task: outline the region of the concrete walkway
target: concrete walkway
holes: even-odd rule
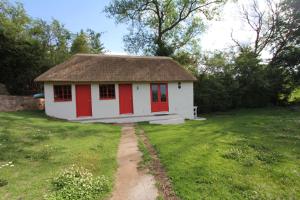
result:
[[[122,127],[122,133],[121,140],[119,146],[117,160],[118,158],[118,165],[119,165],[117,173],[116,181],[114,189],[111,200],[155,200],[158,196],[158,191],[155,185],[155,181],[153,176],[149,174],[145,171],[138,171],[138,164],[141,160],[141,153],[138,148],[138,143],[137,138],[133,124],[127,124]]]

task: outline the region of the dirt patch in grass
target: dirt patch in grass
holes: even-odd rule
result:
[[[139,147],[143,153],[143,160],[141,164],[142,167],[147,167],[154,176],[156,181],[157,182],[160,195],[166,200],[179,200],[179,199],[176,195],[173,189],[170,181],[167,175],[165,170],[160,162],[160,161],[155,150],[151,144],[150,144],[149,140],[142,129],[138,129],[137,131],[140,142],[142,142],[139,146],[141,147]],[[142,145],[142,150],[141,148]]]

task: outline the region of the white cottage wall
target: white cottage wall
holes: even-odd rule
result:
[[[47,83],[44,84],[45,105],[45,111],[48,116],[50,116],[63,119],[75,119],[76,117],[76,106],[75,102],[76,102],[75,98],[76,98],[74,94],[75,94],[75,85],[72,84],[71,88],[72,90],[72,100],[70,101],[65,101],[55,102],[54,99],[54,93],[53,84]]]
[[[181,88],[178,87],[178,82],[168,83],[169,108],[169,113],[175,113],[179,115],[184,118],[191,119],[193,119],[193,109],[194,105],[193,92],[193,82],[181,82]]]
[[[93,118],[109,118],[119,116],[119,95],[118,84],[115,84],[115,99],[102,100],[100,99],[99,88],[99,84],[95,83],[91,84],[92,108]]]
[[[193,118],[193,82],[181,82],[181,88],[178,87],[178,82],[172,82],[168,84],[169,112],[163,112],[166,113],[177,114],[184,118],[191,119]],[[53,117],[71,120],[76,119],[76,97],[75,86],[76,85],[72,84],[72,101],[60,102],[55,102],[54,97],[53,84],[47,83],[44,84],[45,100],[45,106],[46,114]],[[116,98],[108,100],[101,100],[99,94],[99,83],[92,83],[91,86],[92,112],[92,118],[105,118],[120,117],[119,110],[119,89],[118,84],[115,84],[115,90]],[[132,83],[133,97],[133,107],[134,113],[131,115],[126,114],[120,116],[136,116],[153,115],[158,113],[151,113],[150,83]]]

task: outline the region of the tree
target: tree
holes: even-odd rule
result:
[[[82,30],[76,35],[73,41],[71,48],[71,54],[82,53],[96,53],[94,54],[102,53],[105,51],[104,47],[100,40],[101,34],[102,33],[97,33],[94,31],[90,29],[89,29],[85,32]]]
[[[283,53],[283,51],[291,49],[289,48],[291,47],[295,47],[299,48],[300,46],[300,29],[299,31],[300,23],[300,4],[299,0],[284,0],[277,5],[278,9],[277,8],[278,12],[274,11],[273,10],[273,15],[277,15],[276,22],[275,20],[274,27],[275,31],[272,37],[272,46],[271,50],[273,54],[272,58],[271,63],[275,61],[279,55]]]
[[[273,62],[281,52],[285,50],[286,47],[293,46],[299,46],[300,42],[300,31],[298,27],[300,26],[300,4],[299,0],[284,0],[277,3],[273,0],[266,0],[267,6],[267,10],[262,10],[259,6],[257,0],[253,0],[251,5],[249,9],[242,7],[242,16],[250,28],[254,31],[255,35],[254,41],[246,45],[242,45],[236,40],[232,37],[233,40],[240,49],[251,47],[254,53],[260,55],[262,51],[266,51],[270,50],[272,57],[270,62]]]
[[[10,4],[8,1],[4,0],[0,0],[0,24],[1,24],[0,28],[3,34],[12,38],[17,39],[22,39],[27,38],[29,37],[27,29],[28,22],[29,24],[31,20],[30,18],[26,13],[26,12],[21,3],[17,3],[14,5]]]
[[[198,73],[198,66],[200,65],[201,51],[200,47],[196,44],[194,44],[188,49],[180,50],[176,51],[176,53],[171,57],[183,66],[188,70],[195,75],[199,74]]]
[[[253,42],[249,42],[248,44],[244,45],[240,44],[239,40],[234,39],[233,34],[231,34],[232,39],[239,48],[240,49],[247,49],[251,47],[253,52],[258,55],[260,55],[268,46],[271,42],[271,38],[272,38],[274,34],[276,21],[278,17],[278,6],[271,0],[267,0],[267,4],[268,10],[269,11],[263,10],[260,8],[258,3],[257,0],[253,0],[252,3],[248,9],[244,5],[242,8],[242,19],[247,23],[250,28],[254,33],[255,37]]]
[[[270,103],[270,90],[269,86],[270,84],[269,79],[266,78],[267,73],[265,65],[261,64],[261,60],[259,58],[258,54],[254,53],[251,48],[244,48],[238,55],[234,60],[234,77],[237,82],[238,86],[238,90],[236,91],[236,95],[238,98],[236,102],[238,102],[238,107],[260,107],[265,106]]]
[[[29,31],[32,38],[32,39],[36,40],[41,44],[48,64],[51,66],[55,65],[62,62],[67,59],[70,55],[69,50],[69,44],[71,41],[71,33],[57,20],[53,19],[51,23],[49,24],[45,21],[41,19],[36,19],[38,20],[32,20],[32,27]]]
[[[194,85],[195,103],[198,107],[198,111],[202,112],[223,111],[234,108],[238,105],[237,101],[236,92],[238,89],[238,83],[235,79],[234,68],[233,62],[230,54],[225,53],[221,52],[214,52],[211,54],[207,54],[202,57],[200,70],[197,76],[197,81]]]
[[[300,4],[299,0],[284,0],[278,4],[278,11],[274,34],[273,34],[271,46],[272,59],[270,61],[268,65],[268,72],[271,83],[273,94],[272,102],[277,103],[286,103],[293,90],[299,85],[300,63],[300,29],[299,31],[300,23]]]
[[[73,41],[71,48],[71,54],[82,53],[90,53],[90,48],[88,42],[88,38],[86,34],[83,30],[79,31],[81,32],[76,35],[74,40]]]
[[[245,46],[241,45],[238,41],[233,39],[242,51],[250,46],[253,53],[260,56],[263,51],[270,53],[271,59],[265,61],[267,64],[266,68],[267,72],[267,76],[264,78],[268,78],[269,82],[269,91],[271,98],[271,103],[276,104],[281,103],[286,101],[291,93],[298,83],[299,71],[299,67],[300,63],[298,57],[300,57],[300,32],[299,28],[300,24],[300,4],[299,0],[283,0],[278,3],[272,0],[267,0],[267,5],[268,9],[264,11],[260,9],[256,0],[254,0],[249,10],[243,8],[243,16],[248,25],[254,32],[256,36],[254,41]]]
[[[97,33],[91,29],[89,29],[87,30],[90,43],[91,53],[97,53],[95,54],[104,53],[105,51],[105,49],[103,43],[101,43],[100,38],[101,37],[101,33]]]
[[[42,67],[41,62],[44,56],[41,50],[41,46],[37,41],[32,38],[29,30],[32,28],[31,24],[32,20],[26,13],[22,5],[18,3],[14,5],[6,1],[2,0],[0,2],[0,75],[0,82],[6,84],[8,91],[12,94],[28,94],[33,89],[33,78],[39,74]]]
[[[227,0],[114,0],[110,5],[105,8],[105,12],[111,17],[115,18],[116,22],[121,23],[127,23],[131,22],[130,33],[124,37],[125,49],[131,53],[138,53],[142,51],[145,54],[149,54],[161,56],[172,56],[176,50],[181,49],[195,42],[197,36],[203,29],[203,25],[202,21],[203,17],[210,19],[215,15],[217,10]]]
[[[8,90],[12,94],[30,94],[35,88],[33,81],[34,78],[44,71],[45,67],[44,62],[44,56],[42,50],[41,45],[35,41],[14,40],[13,38],[7,37],[1,30],[0,32],[0,82],[5,84]]]
[[[71,35],[70,31],[65,28],[58,20],[53,20],[51,24],[50,23],[50,27],[52,34],[52,42],[51,40],[52,46],[52,51],[53,63],[56,64],[60,63],[64,61],[70,56],[69,49],[69,44],[71,40]]]

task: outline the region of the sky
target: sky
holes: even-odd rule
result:
[[[64,24],[67,29],[74,33],[78,32],[82,29],[90,28],[98,32],[103,32],[101,39],[106,49],[112,54],[127,54],[124,50],[123,35],[127,34],[127,26],[123,24],[116,24],[113,19],[108,18],[103,11],[105,6],[109,4],[110,0],[43,0],[19,0],[24,6],[29,15],[34,18],[40,18],[49,21],[54,18]],[[253,38],[253,33],[248,29],[240,18],[240,4],[230,2],[225,5],[220,14],[217,20],[207,22],[207,29],[201,36],[201,48],[205,51],[222,50],[230,47],[233,43],[231,39],[231,34],[232,30],[235,38],[240,41],[246,41]],[[244,4],[252,0],[241,0]]]

